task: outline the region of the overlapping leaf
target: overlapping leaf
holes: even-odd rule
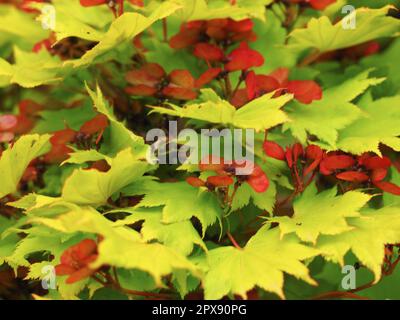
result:
[[[311,284],[317,283],[310,277],[306,266],[301,261],[314,256],[318,254],[318,251],[309,247],[300,244],[298,238],[294,235],[290,235],[280,239],[278,229],[270,230],[266,227],[262,227],[249,241],[243,249],[239,249],[232,247],[221,247],[209,251],[209,270],[205,277],[204,284],[206,299],[220,299],[226,295],[231,294],[236,294],[246,298],[246,292],[257,286],[267,291],[273,292],[283,298],[284,272],[290,274]]]
[[[316,187],[310,186],[294,203],[294,215],[290,218],[286,216],[269,218],[270,222],[278,222],[282,236],[294,232],[298,235],[301,240],[315,243],[321,234],[325,234],[329,235],[340,234],[353,228],[347,223],[346,218],[355,217],[360,215],[359,210],[370,200],[370,196],[364,193],[357,191],[350,191],[342,195],[336,196],[337,191],[336,188],[324,191],[318,194]]]

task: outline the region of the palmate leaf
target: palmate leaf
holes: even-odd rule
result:
[[[342,150],[356,154],[360,154],[364,152],[371,151],[380,154],[379,146],[380,142],[387,145],[400,152],[400,140],[398,137],[400,134],[400,112],[399,108],[400,100],[400,96],[398,95],[393,97],[383,98],[375,101],[369,100],[359,104],[363,112],[363,116],[345,128],[339,131],[339,136],[336,147]]]
[[[384,256],[384,244],[395,244],[400,242],[400,207],[390,206],[375,210],[370,210],[363,214],[359,217],[349,218],[349,223],[354,229],[337,235],[324,235],[319,238],[316,247],[320,250],[325,258],[331,261],[344,265],[344,257],[350,249],[355,254],[362,264],[369,268],[375,274],[375,281],[379,280],[381,276],[381,267]]]
[[[98,44],[92,49],[88,51],[79,59],[72,61],[66,62],[66,64],[70,64],[75,67],[85,66],[94,62],[113,50],[118,46],[129,41],[152,25],[153,23],[170,15],[182,6],[177,3],[172,1],[168,1],[162,3],[153,11],[149,17],[146,17],[138,13],[129,12],[122,15],[113,21],[108,31],[104,35]]]
[[[49,141],[50,135],[24,135],[14,145],[2,153],[0,160],[0,175],[1,179],[0,188],[0,198],[16,191],[19,182],[23,174],[31,161],[49,151],[50,147]]]
[[[184,118],[188,118],[242,128],[252,128],[258,131],[265,130],[288,121],[288,118],[284,112],[280,110],[285,104],[293,98],[291,94],[284,95],[277,98],[272,98],[274,93],[266,94],[250,102],[238,110],[228,102],[219,98],[210,89],[206,89],[202,90],[203,96],[209,96],[214,99],[198,104],[190,104],[182,108],[177,106],[171,105],[172,109],[161,107],[153,107],[151,112],[155,112]]]
[[[370,200],[371,196],[358,191],[349,191],[342,195],[336,196],[337,192],[336,188],[324,191],[318,194],[315,186],[309,186],[303,194],[294,203],[294,215],[290,218],[286,216],[269,218],[269,222],[277,222],[281,231],[281,236],[295,232],[301,240],[315,243],[321,234],[330,235],[340,234],[341,233],[352,229],[345,218],[356,217],[360,215],[359,210]]]
[[[3,84],[17,84],[22,87],[27,88],[31,88],[46,84],[54,83],[59,81],[62,79],[62,75],[67,72],[67,69],[62,69],[61,61],[56,57],[51,56],[45,49],[37,53],[24,51],[15,46],[14,50],[15,64],[11,64],[0,58],[0,81],[3,81]]]
[[[226,295],[231,294],[236,294],[246,298],[246,292],[257,286],[267,291],[275,293],[283,298],[284,272],[290,274],[311,284],[316,286],[316,282],[309,276],[308,268],[301,261],[319,254],[317,250],[306,246],[299,243],[299,239],[294,235],[289,235],[281,239],[279,235],[279,230],[275,229],[268,230],[268,226],[264,226],[249,241],[243,249],[239,249],[232,247],[222,247],[210,250],[208,258],[209,264],[209,270],[204,278],[205,299],[220,299]]]
[[[231,206],[231,210],[234,211],[240,209],[244,207],[252,201],[254,205],[263,210],[265,210],[270,213],[272,213],[275,204],[276,196],[276,187],[274,182],[270,181],[269,187],[266,191],[262,193],[258,193],[253,190],[248,183],[242,184],[237,190],[232,202]]]
[[[119,220],[114,223],[115,226],[129,225],[142,220],[144,221],[143,225],[140,232],[143,237],[143,240],[148,241],[156,239],[167,246],[186,256],[190,254],[193,250],[194,244],[196,244],[205,250],[207,249],[200,236],[189,220],[167,224],[162,222],[162,208],[158,207],[159,208],[125,208],[114,210],[107,213],[118,212],[130,213],[131,215],[122,220]]]
[[[136,159],[144,158],[149,147],[144,142],[143,138],[136,135],[125,127],[122,123],[118,121],[114,115],[112,108],[105,99],[98,85],[94,93],[86,84],[86,88],[93,102],[95,109],[106,116],[110,122],[110,130],[105,134],[104,149],[106,149],[107,153],[114,154],[126,148],[130,147]]]
[[[199,275],[198,269],[182,255],[166,246],[155,243],[148,244],[143,242],[139,234],[135,231],[124,226],[120,226],[116,225],[91,207],[81,207],[74,205],[68,205],[67,212],[54,218],[32,218],[29,222],[43,225],[66,234],[74,234],[78,232],[82,232],[101,235],[105,238],[99,243],[99,256],[93,265],[94,269],[104,264],[131,269],[138,269],[147,272],[152,275],[158,286],[162,286],[161,278],[176,269],[184,269],[189,271],[196,275]]]
[[[104,32],[97,30],[99,29],[103,29],[106,25],[112,21],[112,15],[108,9],[104,6],[96,7],[83,7],[78,1],[58,0],[51,4],[54,6],[56,14],[56,20],[54,32],[58,41],[68,37],[76,37],[92,41],[101,41]],[[40,10],[48,4],[34,3],[31,6]],[[38,16],[41,21],[46,22],[46,15]]]
[[[341,21],[333,25],[327,16],[323,16],[317,19],[312,18],[305,29],[297,29],[290,34],[289,47],[298,50],[313,48],[321,52],[326,52],[349,47],[364,43],[374,39],[385,37],[391,37],[400,31],[400,21],[392,17],[386,15],[391,6],[387,6],[380,9],[359,8],[355,12],[356,25],[354,29],[344,29]],[[349,18],[344,18],[346,23]]]
[[[206,228],[214,223],[221,218],[222,213],[222,209],[216,197],[212,193],[193,187],[186,182],[168,183],[161,183],[153,181],[148,181],[137,191],[136,195],[144,194],[144,198],[137,206],[137,208],[144,207],[155,207],[164,206],[162,210],[162,223],[170,223],[186,221],[194,217],[198,218],[202,225],[204,235]]]
[[[338,135],[338,130],[342,129],[361,117],[362,111],[354,105],[351,101],[364,92],[369,87],[381,83],[384,79],[374,78],[367,78],[371,70],[367,70],[337,86],[324,90],[323,97],[321,101],[315,101],[309,105],[306,105],[294,102],[285,109],[292,121],[288,122],[284,124],[284,130],[290,129],[293,135],[303,143],[307,142],[307,132],[318,137],[329,145],[335,146]]]
[[[254,31],[255,31],[259,39],[264,39],[261,41],[257,41],[250,44],[252,48],[258,51],[264,56],[265,60],[264,64],[261,66],[256,68],[257,73],[263,73],[267,74],[281,67],[286,67],[291,68],[295,66],[296,62],[296,54],[292,51],[283,49],[287,36],[287,30],[283,27],[281,22],[277,16],[272,11],[268,10],[266,13],[266,21],[255,21]]]
[[[21,40],[22,42],[26,43],[31,47],[25,48],[29,50],[36,42],[37,42],[47,37],[48,35],[48,31],[42,28],[41,24],[33,19],[32,20],[32,16],[18,9],[13,6],[1,4],[0,9],[0,17],[2,22],[0,26],[0,32],[3,34],[11,34],[13,43],[17,43]]]
[[[110,170],[106,172],[100,172],[96,170],[90,170],[78,169],[73,172],[71,176],[67,178],[62,190],[62,199],[68,202],[83,205],[88,205],[99,206],[107,203],[108,198],[116,192],[120,190],[142,176],[150,167],[148,163],[136,160],[130,149],[126,149],[117,154],[116,157],[110,160]]]
[[[181,19],[186,21],[197,20],[205,20],[225,18],[231,18],[235,20],[241,20],[247,18],[256,18],[264,20],[264,16],[265,6],[273,2],[272,0],[237,0],[234,6],[229,1],[221,0],[216,1],[196,0],[189,1],[185,0],[177,0],[183,7],[175,14]]]

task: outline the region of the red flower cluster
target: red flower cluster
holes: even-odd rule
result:
[[[202,171],[214,171],[217,175],[208,177],[206,182],[196,177],[189,177],[186,181],[191,185],[195,187],[206,187],[210,190],[214,190],[221,187],[227,187],[235,183],[233,176],[240,183],[244,182],[248,183],[255,192],[262,193],[268,189],[269,185],[269,181],[263,170],[257,165],[251,163],[253,170],[249,175],[235,175],[236,169],[244,167],[250,163],[247,161],[243,163],[238,163],[234,161],[229,164],[222,158],[216,158],[211,156],[201,161],[198,168]]]
[[[341,153],[329,153],[320,164],[320,172],[324,175],[335,175],[337,179],[350,182],[359,183],[371,183],[376,187],[386,192],[397,195],[400,195],[400,187],[392,183],[383,180],[385,179],[392,164],[390,159],[386,157],[381,157],[367,153],[356,157]]]
[[[88,266],[98,258],[97,244],[94,240],[86,239],[67,249],[62,255],[60,261],[61,263],[55,267],[56,274],[61,276],[65,275],[69,276],[65,282],[69,284],[74,283],[92,275],[97,271]]]
[[[302,192],[312,181],[317,171],[318,167],[324,156],[324,152],[320,147],[313,145],[309,145],[304,149],[302,145],[298,143],[288,147],[287,146],[285,151],[280,145],[275,142],[266,140],[263,145],[263,149],[267,156],[274,158],[278,160],[286,161],[288,166],[291,171],[292,177],[296,187],[296,192]],[[308,178],[307,182],[304,178]]]
[[[210,69],[207,71],[196,80],[187,70],[173,70],[170,74],[166,74],[165,70],[158,64],[154,63],[147,63],[138,69],[130,71],[126,75],[126,79],[132,86],[125,88],[126,92],[132,95],[149,96],[153,96],[159,98],[170,98],[180,100],[191,100],[196,98],[198,94],[197,89],[209,82],[213,79],[220,73],[220,69]]]
[[[253,22],[249,19],[238,21],[230,19],[213,19],[207,21],[199,20],[187,22],[181,25],[180,32],[170,39],[170,46],[175,49],[180,49],[203,44],[203,45],[212,41],[223,47],[227,47],[235,42],[250,41],[256,41],[256,34],[252,31],[253,27]],[[218,47],[214,46],[215,52],[219,51]]]
[[[337,179],[354,183],[371,183],[376,187],[391,194],[400,195],[400,187],[392,183],[383,180],[387,177],[388,171],[392,164],[389,158],[385,157],[381,157],[367,153],[360,156],[354,156],[338,152],[332,152],[326,153],[320,147],[313,145],[309,145],[304,149],[301,144],[297,143],[291,147],[287,147],[285,151],[277,142],[265,141],[263,147],[267,156],[280,160],[286,161],[291,170],[293,179],[296,184],[296,190],[302,192],[312,180],[317,172],[325,176],[334,175]],[[304,177],[311,175],[306,183],[303,181]]]
[[[267,75],[256,75],[254,71],[247,72],[245,79],[246,88],[237,90],[231,100],[232,104],[237,107],[241,107],[250,101],[267,93],[276,91],[275,96],[278,96],[285,92],[288,92],[293,94],[296,100],[304,104],[309,104],[315,100],[320,100],[322,97],[322,89],[316,82],[309,80],[299,80],[289,81],[289,70],[286,68],[280,68]]]
[[[104,131],[109,124],[106,116],[102,114],[99,114],[92,119],[84,123],[81,127],[79,131],[75,131],[69,128],[57,131],[53,135],[50,139],[50,142],[52,146],[51,150],[44,157],[44,161],[47,163],[58,163],[62,162],[68,158],[68,154],[73,151],[67,144],[72,143],[76,143],[80,147],[84,149],[88,149],[91,147],[93,138],[95,138],[95,144],[98,144],[102,136]]]

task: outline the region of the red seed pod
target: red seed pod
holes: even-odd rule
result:
[[[260,193],[262,193],[266,191],[269,187],[269,180],[265,173],[264,172],[259,166],[255,165],[253,172],[248,178],[246,181],[252,188],[255,192]]]
[[[313,101],[322,99],[322,90],[320,86],[316,82],[309,80],[297,80],[295,81],[289,81],[287,85],[287,90],[294,95],[295,99],[299,101],[304,104],[309,104]]]
[[[210,155],[205,157],[200,161],[199,168],[202,171],[219,171],[224,170],[225,166],[225,162],[223,158]]]
[[[81,127],[79,131],[84,134],[91,135],[100,132],[105,129],[108,125],[108,117],[102,114],[98,114],[92,119],[84,123]]]
[[[187,183],[194,187],[200,187],[205,186],[205,182],[202,180],[196,177],[188,177],[186,180]]]
[[[356,162],[353,157],[345,155],[332,155],[327,157],[321,161],[320,170],[322,174],[328,175],[332,173],[332,171],[340,169],[346,169],[353,166]]]
[[[373,184],[380,189],[388,193],[400,196],[400,187],[390,182],[380,181],[373,181]]]
[[[239,47],[231,52],[228,57],[229,61],[225,66],[225,70],[229,71],[246,70],[251,68],[261,66],[264,64],[264,59],[262,55],[258,52],[249,48],[248,44],[246,42],[242,42]]]
[[[220,48],[215,45],[207,43],[199,43],[195,45],[193,54],[197,57],[208,61],[221,61],[224,57],[224,52]]]
[[[199,89],[213,80],[219,75],[222,70],[221,68],[211,68],[207,70],[207,71],[200,75],[200,76],[195,82],[195,88]]]
[[[304,155],[304,150],[301,144],[299,143],[295,143],[297,144],[294,144],[292,149],[293,151],[293,161],[296,163],[300,156]]]
[[[362,172],[354,171],[345,171],[347,172],[343,172],[336,175],[336,179],[337,178],[341,180],[352,182],[364,182],[369,180],[369,179],[368,175]]]
[[[285,160],[285,152],[283,148],[278,144],[276,142],[270,141],[264,141],[263,146],[264,152],[265,152],[267,156],[274,158],[278,160]]]
[[[391,162],[389,158],[385,157],[382,158],[378,156],[370,156],[372,157],[368,157],[363,160],[363,164],[368,170],[381,169],[386,169],[390,167],[391,166]]]
[[[214,185],[216,187],[225,187],[233,184],[234,182],[233,178],[232,178],[228,176],[211,176],[207,178],[207,183]]]
[[[388,170],[389,169],[383,168],[377,168],[379,169],[374,169],[371,174],[371,180],[374,181],[382,181],[387,176]]]

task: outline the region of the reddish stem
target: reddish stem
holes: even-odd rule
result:
[[[242,249],[235,239],[230,232],[227,232],[227,235],[234,246],[236,248],[241,250]]]

